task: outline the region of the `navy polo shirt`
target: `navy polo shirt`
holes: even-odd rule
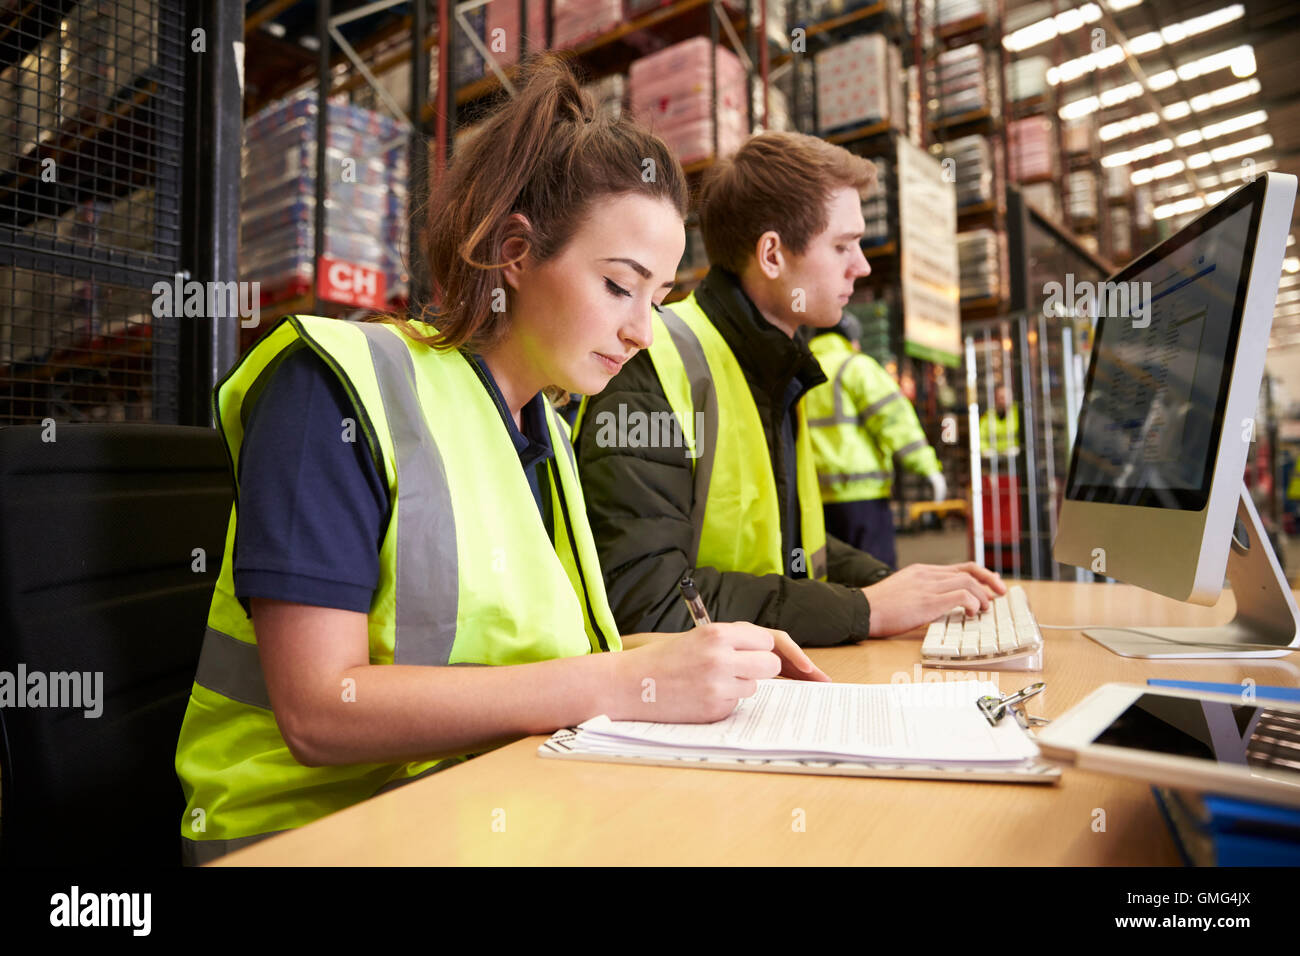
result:
[[[386,484],[379,474],[363,434],[355,429],[355,441],[344,441],[343,419],[356,419],[356,413],[338,377],[310,347],[301,347],[283,359],[257,400],[247,422],[238,466],[240,487],[233,567],[234,591],[247,613],[251,613],[248,598],[259,597],[367,613],[379,578],[379,552],[391,512]],[[521,410],[522,432],[509,414],[500,390],[485,364],[476,356],[468,356],[494,402],[516,450],[549,535],[553,536],[546,460],[553,454],[546,423],[545,397],[539,393]],[[443,449],[442,455],[472,453],[472,449]]]

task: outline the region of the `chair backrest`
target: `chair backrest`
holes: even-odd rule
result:
[[[0,860],[45,865],[114,862],[178,865],[183,798],[174,767],[175,746],[195,671],[211,597],[220,566],[233,493],[226,450],[216,430],[201,427],[59,423],[52,434],[42,426],[0,427]]]

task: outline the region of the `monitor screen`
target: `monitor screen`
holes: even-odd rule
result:
[[[1206,506],[1222,429],[1235,436],[1251,423],[1223,423],[1264,190],[1263,180],[1244,188],[1117,274],[1093,295],[1098,324],[1066,494],[1072,500],[1197,511]]]

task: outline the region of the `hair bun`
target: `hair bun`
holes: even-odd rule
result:
[[[596,116],[596,108],[592,97],[582,88],[577,79],[570,71],[565,71],[547,79],[554,83],[561,106],[571,112],[576,122],[583,124],[592,122]]]

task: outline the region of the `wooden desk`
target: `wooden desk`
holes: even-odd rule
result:
[[[1086,864],[1179,864],[1179,858],[1147,784],[1067,769],[1057,786],[841,778],[555,761],[535,756],[543,737],[532,737],[235,853],[216,865],[376,865],[579,864],[612,865],[741,864]],[[1143,661],[1116,656],[1076,631],[1045,631],[1044,691],[1029,710],[1054,718],[1102,683],[1160,677],[1300,686],[1300,656],[1246,661]],[[1022,582],[1036,615],[1042,624],[1216,624],[1231,618],[1233,602],[1229,594],[1214,609],[1186,606],[1122,585]],[[888,682],[898,671],[916,679],[921,630],[904,637],[811,651],[812,658],[837,681]],[[1040,678],[1034,672],[992,672],[1004,693]],[[803,811],[804,833],[791,827],[798,810]],[[1101,810],[1105,815],[1105,832],[1093,830]]]

